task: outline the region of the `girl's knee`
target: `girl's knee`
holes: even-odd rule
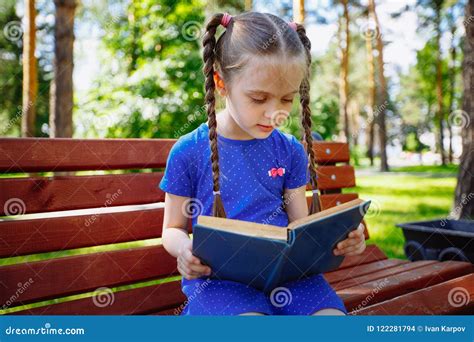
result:
[[[319,310],[312,314],[313,315],[341,315],[345,316],[346,314],[338,309],[328,308],[326,309]]]

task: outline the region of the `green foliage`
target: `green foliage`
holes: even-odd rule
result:
[[[429,146],[425,145],[426,144],[421,143],[416,133],[417,132],[410,132],[406,137],[406,139],[403,145],[403,149],[406,151],[415,152],[420,152],[429,150]]]
[[[197,127],[206,117],[204,111],[202,61],[200,50],[200,44],[203,32],[204,12],[204,5],[200,0],[180,1],[141,1],[135,0],[130,2],[125,12],[118,14],[111,18],[104,35],[102,48],[99,55],[102,61],[101,73],[95,83],[94,88],[84,99],[80,99],[76,110],[80,118],[78,130],[84,136],[164,138],[175,138]]]

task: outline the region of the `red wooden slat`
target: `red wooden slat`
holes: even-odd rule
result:
[[[140,240],[161,237],[164,208],[142,210],[130,210],[122,212],[98,214],[80,215],[61,217],[0,222],[0,257],[8,257],[86,247],[115,243]],[[191,219],[189,219],[188,231],[191,232]]]
[[[366,315],[437,315],[460,314],[474,314],[474,273],[456,278],[425,288],[379,303],[360,309],[362,310],[350,312],[349,314]]]
[[[42,261],[11,265],[0,267],[0,277],[2,284],[0,295],[0,305],[4,305],[17,292],[19,284],[31,283],[8,307],[25,304],[31,302],[95,290],[99,287],[111,287],[168,276],[177,273],[176,266],[176,259],[169,255],[162,246],[151,246],[138,248],[66,257]]]
[[[114,315],[137,314],[146,314],[162,310],[167,310],[169,315],[173,315],[186,298],[181,289],[181,281],[173,281],[166,283],[111,293],[106,292],[101,296],[98,291],[96,296],[26,310],[15,312],[14,315]]]
[[[445,262],[438,262],[421,267],[411,271],[394,274],[390,274],[378,279],[336,291],[343,301],[347,310],[351,311],[360,309],[367,305],[371,305],[430,286],[444,282],[448,280],[474,272],[474,266],[470,263],[454,261],[447,261]]]
[[[0,179],[0,216],[8,214],[4,210],[9,210],[6,202],[14,197],[21,205],[23,214],[88,208],[148,203],[164,201],[164,192],[157,187],[163,175],[162,171],[154,173],[137,173],[117,175],[81,176],[65,176]]]
[[[385,277],[400,273],[407,272],[430,265],[437,263],[439,261],[431,260],[425,260],[421,261],[403,263],[397,266],[387,269],[380,270],[376,272],[371,273],[360,276],[355,276],[345,280],[341,281],[334,285],[334,288],[336,291],[355,286],[361,284],[379,279],[383,279]]]
[[[317,163],[320,164],[330,163],[345,162],[349,162],[350,158],[348,143],[336,142],[317,141],[313,143],[313,149],[315,153]]]
[[[345,203],[358,198],[358,194],[354,193],[346,193],[342,194],[322,194],[320,197],[321,202],[323,210],[329,208],[333,207],[340,204]]]
[[[168,154],[176,139],[93,139],[47,138],[0,138],[0,172],[21,172],[58,171],[94,170],[128,169],[157,168],[165,166]]]
[[[361,265],[353,266],[353,267],[340,270],[341,269],[325,273],[324,276],[329,283],[334,284],[354,278],[373,273],[379,271],[383,270],[387,270],[391,268],[399,265],[404,264],[409,262],[408,260],[394,259],[385,259]]]
[[[340,166],[320,166],[317,168],[318,182],[318,186],[320,190],[334,189],[349,188],[355,186],[355,178],[354,167],[347,165]]]
[[[366,264],[376,261],[381,260],[387,259],[387,257],[380,248],[375,245],[368,245],[363,253],[359,255],[345,257],[341,265],[337,270],[346,269],[354,266]]]

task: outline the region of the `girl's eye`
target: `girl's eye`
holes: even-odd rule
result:
[[[251,98],[253,102],[258,103],[264,103],[265,101],[265,99],[261,99]]]
[[[289,103],[293,102],[293,99],[283,99],[283,102]]]

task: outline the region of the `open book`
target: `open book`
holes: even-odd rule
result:
[[[199,258],[212,269],[211,278],[236,281],[249,285],[266,292],[289,281],[316,274],[330,271],[339,267],[345,256],[336,256],[333,252],[339,242],[347,238],[349,233],[358,227],[369,207],[370,201],[356,199],[351,201],[306,217],[293,221],[286,227],[262,224],[245,221],[207,216],[199,216],[196,224],[193,228],[193,254]]]

